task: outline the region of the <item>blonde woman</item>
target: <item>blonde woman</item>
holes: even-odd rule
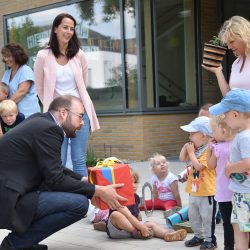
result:
[[[223,74],[222,70],[222,66],[218,67],[209,67],[202,65],[203,68],[212,72],[216,75],[220,90],[224,97],[228,91],[233,88],[250,89],[250,81],[249,83],[250,75],[250,22],[246,19],[240,16],[232,16],[229,20],[225,21],[221,28],[218,36],[221,41],[227,44],[228,48],[232,50],[234,54],[237,58],[234,62],[232,66],[230,77],[229,84],[227,82]]]

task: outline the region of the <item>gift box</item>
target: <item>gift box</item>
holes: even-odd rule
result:
[[[116,189],[116,192],[128,200],[127,202],[119,201],[122,205],[126,206],[135,204],[133,187],[132,184],[132,179],[129,166],[126,164],[115,164],[111,166],[100,166],[96,167],[88,168],[88,173],[89,181],[90,183],[99,185],[104,186],[112,184],[124,184],[124,186]],[[99,197],[97,200],[97,204],[100,209],[107,209],[109,208],[106,203],[104,203]]]

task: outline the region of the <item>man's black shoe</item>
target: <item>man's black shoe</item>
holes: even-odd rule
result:
[[[0,249],[1,250],[19,250],[16,248],[11,247],[7,238],[8,237],[5,237],[1,244]]]
[[[0,250],[47,250],[48,248],[48,246],[47,245],[39,244],[26,248],[17,248],[11,247],[7,238],[6,236],[2,242],[1,247],[0,245]]]
[[[36,244],[38,245],[33,245],[32,247],[24,248],[19,249],[21,250],[47,250],[48,248],[48,246],[43,244]]]

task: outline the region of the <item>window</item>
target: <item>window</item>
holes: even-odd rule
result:
[[[197,105],[196,74],[195,39],[194,0],[155,0],[152,8],[152,0],[144,0],[142,7],[142,34],[144,34],[142,43],[143,51],[143,78],[145,82],[144,92],[145,98],[145,107],[150,108],[157,107],[161,108],[172,107],[191,107]],[[152,53],[155,47],[155,54]],[[151,82],[155,83],[154,87]],[[153,36],[156,39],[152,40]]]
[[[89,65],[89,78],[88,91],[98,113],[127,113],[137,111],[167,111],[172,108],[181,110],[197,106],[197,90],[195,44],[194,0],[145,0],[141,1],[131,0],[87,0],[83,1],[70,0],[38,9],[33,9],[4,16],[7,38],[6,42],[18,42],[28,49],[29,57],[29,65],[33,67],[37,52],[48,44],[52,22],[59,13],[66,12],[74,16],[77,22],[76,32],[81,43],[81,47],[85,52]]]
[[[42,48],[46,46],[49,40],[53,20],[57,14],[64,12],[71,14],[76,19],[77,23],[76,32],[81,43],[81,47],[84,51],[88,60],[90,73],[88,91],[93,101],[97,111],[122,111],[127,108],[137,108],[137,72],[136,68],[137,62],[135,27],[134,0],[126,0],[122,6],[119,0],[107,1],[92,0],[90,1],[80,1],[76,3],[40,11],[27,13],[19,16],[12,15],[6,17],[7,33],[7,42],[16,42],[20,43],[27,48],[29,55],[29,65],[33,67],[37,52]],[[123,95],[125,80],[126,77],[128,94],[127,105]],[[124,51],[122,47],[122,35],[123,31],[125,35],[124,41]],[[121,24],[121,15],[124,19],[125,32]]]

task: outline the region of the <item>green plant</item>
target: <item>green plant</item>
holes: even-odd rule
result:
[[[221,41],[217,36],[213,36],[213,37],[209,42],[210,44],[218,46],[226,47],[226,44]]]
[[[92,148],[91,148],[87,150],[86,163],[87,167],[91,167],[95,166],[98,161],[97,157],[96,157]]]

